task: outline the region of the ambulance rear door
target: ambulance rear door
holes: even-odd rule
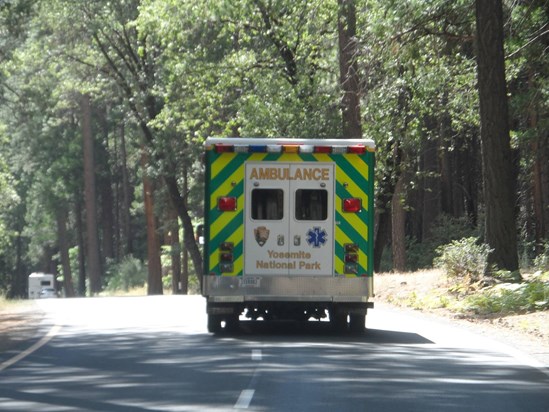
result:
[[[246,174],[245,189],[246,195],[244,249],[244,275],[281,275],[332,276],[334,259],[334,165],[330,163],[295,163],[269,162],[253,163],[246,163]]]

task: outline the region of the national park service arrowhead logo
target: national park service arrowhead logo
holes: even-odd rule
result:
[[[264,226],[261,226],[254,229],[255,238],[257,242],[261,247],[265,244],[268,239],[270,231]]]

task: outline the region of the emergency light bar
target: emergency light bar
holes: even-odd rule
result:
[[[237,145],[217,143],[212,146],[216,153],[281,153],[304,153],[327,154],[363,154],[369,151],[373,151],[373,149],[365,145],[361,145],[361,144],[349,146],[343,145],[317,145],[295,144],[261,145],[252,144],[248,145],[236,144]]]

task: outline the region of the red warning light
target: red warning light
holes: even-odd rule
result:
[[[218,200],[218,209],[221,211],[235,211],[237,208],[237,201],[236,197],[228,197],[224,196],[226,197],[219,197]]]
[[[352,213],[356,213],[361,211],[361,199],[359,198],[348,198],[343,200],[343,211],[345,212]]]

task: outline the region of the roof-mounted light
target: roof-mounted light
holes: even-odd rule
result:
[[[332,153],[337,154],[343,154],[347,153],[347,146],[332,146]]]
[[[249,146],[247,145],[235,145],[234,148],[234,152],[239,153],[247,153],[249,150]]]
[[[251,153],[263,153],[267,152],[267,146],[265,145],[250,145],[248,151]]]
[[[291,144],[293,145],[282,145],[282,151],[285,153],[299,153],[300,145],[295,145]]]
[[[313,153],[314,149],[314,146],[310,145],[303,145],[299,146],[299,152],[302,153]]]
[[[234,152],[234,147],[233,145],[223,144],[216,144],[214,145],[216,153],[223,153]]]
[[[366,147],[363,145],[351,145],[353,146],[348,146],[347,151],[347,153],[356,154],[364,154],[366,151]]]
[[[267,152],[270,153],[280,153],[282,150],[282,146],[280,145],[267,145]]]
[[[327,154],[332,153],[332,146],[314,146],[314,153],[320,153]]]

